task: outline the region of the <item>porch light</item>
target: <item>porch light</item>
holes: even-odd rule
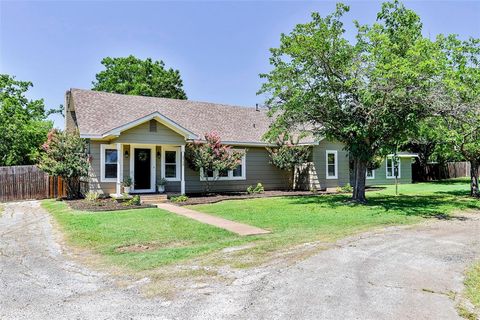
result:
[[[129,151],[127,150],[124,152],[125,158],[129,158]]]
[[[160,151],[157,151],[157,155],[156,153],[158,159],[162,158],[161,157],[161,155]]]

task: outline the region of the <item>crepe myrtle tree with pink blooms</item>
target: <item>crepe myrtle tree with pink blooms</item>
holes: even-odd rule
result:
[[[48,133],[47,140],[42,147],[44,152],[41,155],[39,166],[42,170],[53,176],[60,176],[66,183],[67,198],[72,199],[81,197],[80,186],[80,178],[88,176],[89,164],[89,159],[86,151],[87,147],[85,139],[80,138],[78,132],[69,132],[53,129]]]
[[[210,193],[212,184],[217,181],[221,173],[230,170],[234,170],[240,163],[245,151],[234,150],[229,146],[222,144],[220,136],[217,132],[213,131],[204,134],[204,141],[195,141],[186,145],[186,151],[185,156],[189,167],[201,174],[205,181],[205,193]]]
[[[308,162],[311,152],[311,146],[299,145],[299,140],[294,141],[289,135],[284,135],[280,137],[277,137],[276,146],[267,148],[271,160],[270,162],[278,168],[287,172],[287,184],[290,189],[294,190],[297,186],[295,182],[295,173],[297,169],[302,169],[302,166]]]

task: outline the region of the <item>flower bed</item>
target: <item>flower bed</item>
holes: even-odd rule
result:
[[[246,192],[240,192],[218,193],[213,194],[209,195],[201,194],[189,194],[187,201],[177,202],[173,202],[177,205],[182,206],[187,205],[191,205],[215,203],[222,201],[229,200],[235,200],[259,198],[277,197],[288,196],[304,196],[321,195],[345,193],[351,193],[349,192],[340,192],[335,189],[334,190],[314,191],[316,192],[308,191],[281,191],[279,190],[265,191],[261,193],[256,193],[250,194]],[[386,187],[380,186],[368,186],[366,189],[367,192],[383,190]]]
[[[229,193],[221,193],[209,195],[199,194],[190,194],[188,200],[181,202],[174,203],[181,206],[186,205],[192,205],[214,203],[226,200],[236,200],[256,198],[276,197],[285,196],[309,196],[317,194],[326,194],[337,193],[335,192],[330,192],[322,191],[314,193],[307,191],[266,191],[262,193],[249,194],[245,192]]]
[[[145,204],[135,205],[127,204],[124,202],[121,203],[111,198],[106,198],[104,199],[98,199],[94,201],[89,201],[85,199],[79,200],[66,200],[66,202],[72,209],[82,211],[106,211],[127,210],[131,209],[152,208],[156,206]]]

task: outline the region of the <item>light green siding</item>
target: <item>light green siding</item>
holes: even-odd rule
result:
[[[246,148],[246,180],[219,180],[213,183],[211,189],[216,192],[242,192],[246,191],[247,187],[251,185],[256,185],[259,181],[264,186],[265,190],[282,190],[287,188],[288,184],[288,177],[285,171],[283,171],[270,164],[270,158],[267,150],[263,147],[235,147],[241,149]],[[185,177],[186,193],[197,193],[205,191],[205,182],[200,181],[200,177],[199,172],[195,172],[186,165],[185,168]],[[180,182],[168,182],[166,188],[167,192],[180,192]]]
[[[314,187],[320,190],[346,185],[350,182],[349,161],[348,152],[344,151],[342,143],[323,140],[318,146],[314,146],[312,153],[312,163],[310,163],[310,170],[309,174],[310,178],[310,187]],[[326,150],[337,150],[338,154],[338,179],[326,179]],[[366,180],[366,185],[377,185],[394,184],[395,179],[390,178],[386,178],[386,161],[381,163],[381,167],[375,170],[375,178]],[[402,157],[400,160],[400,174],[399,183],[412,183],[412,158],[406,157]]]
[[[100,145],[103,143],[99,142],[91,141],[89,145],[89,151],[91,158],[91,162],[88,179],[90,191],[108,195],[111,193],[115,193],[116,184],[113,182],[101,182],[101,170],[100,168],[101,164]]]
[[[269,155],[266,149],[262,147],[237,147],[246,149],[246,180],[231,180],[225,181],[219,180],[212,184],[212,191],[221,192],[246,191],[247,187],[251,185],[255,185],[259,182],[263,184],[266,190],[281,190],[287,188],[288,180],[286,172],[283,171],[270,164],[270,160]],[[89,180],[91,190],[105,194],[115,193],[116,184],[113,182],[100,182],[100,145],[103,143],[108,144],[108,142],[100,142],[92,141],[90,144],[90,151],[92,158]],[[185,177],[186,193],[197,193],[205,191],[205,182],[200,181],[199,173],[194,171],[185,164]],[[130,159],[125,156],[125,151],[130,149],[130,145],[123,145],[122,155],[123,159],[123,177],[130,176]],[[156,157],[156,182],[161,178],[161,159],[156,156],[157,151],[161,153],[161,146],[157,146],[155,154],[151,156]],[[166,187],[166,192],[180,192],[180,181],[168,181]]]
[[[148,123],[127,131],[115,140],[102,142],[90,141],[90,153],[92,157],[91,168],[89,176],[90,190],[106,194],[114,193],[116,184],[112,182],[100,183],[100,145],[120,142],[129,144],[124,144],[121,154],[123,158],[123,177],[130,176],[130,159],[125,156],[126,149],[130,152],[130,143],[161,144],[181,145],[186,142],[182,137],[157,123],[157,132],[150,132]],[[333,141],[322,140],[319,145],[312,147],[312,160],[309,166],[308,180],[311,184],[304,188],[313,187],[319,190],[347,185],[350,179],[348,152],[343,149],[343,144]],[[212,191],[223,192],[245,191],[249,185],[255,185],[259,182],[263,184],[266,190],[279,190],[288,188],[288,177],[287,173],[270,164],[270,158],[267,150],[263,147],[237,147],[246,149],[246,180],[219,180],[212,184]],[[186,193],[197,193],[205,191],[205,182],[200,181],[199,173],[194,171],[185,164],[185,179]],[[338,179],[326,179],[326,150],[337,150]],[[375,179],[367,179],[367,185],[394,184],[394,179],[386,179],[385,161],[380,168],[375,171]],[[401,173],[400,183],[411,183],[412,171],[412,158],[401,158]],[[161,159],[157,157],[157,153],[161,154],[161,146],[157,145],[153,155],[156,160],[156,182],[161,178]],[[167,182],[166,188],[167,192],[180,192],[180,181]],[[142,131],[145,137],[142,141]]]
[[[367,179],[366,182],[367,185],[378,185],[395,184],[395,178],[386,178],[386,161],[382,161],[381,167],[375,170],[375,179]],[[400,160],[400,174],[399,183],[405,184],[406,183],[412,183],[412,163],[413,159],[408,157],[401,157]]]
[[[130,145],[123,145],[122,155],[123,159],[123,177],[126,177],[130,176],[130,159],[125,156],[125,151],[128,151],[130,156]]]
[[[345,185],[349,183],[349,163],[348,152],[345,151],[342,143],[334,141],[322,140],[318,146],[314,146],[312,150],[312,162],[310,165],[310,186],[320,190],[324,190],[328,188],[332,188]],[[327,179],[326,174],[326,162],[327,150],[336,150],[338,158],[338,179]]]
[[[150,132],[150,124],[148,121],[144,123],[123,132],[121,134],[118,138],[112,140],[111,143],[126,143],[149,144],[157,144],[180,145],[185,144],[185,140],[183,136],[180,135],[163,125],[157,122],[156,128],[156,132]]]

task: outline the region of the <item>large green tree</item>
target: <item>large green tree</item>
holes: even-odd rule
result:
[[[96,76],[96,81],[92,82],[93,86],[93,90],[117,93],[131,95],[135,95],[170,98],[177,99],[188,99],[183,89],[183,83],[179,71],[171,68],[167,70],[163,61],[154,61],[150,58],[142,60],[131,55],[127,57],[120,57],[116,58],[108,57],[104,58],[101,62],[104,66],[105,70],[99,72]]]
[[[422,36],[422,24],[418,15],[397,1],[384,3],[373,26],[356,24],[356,39],[353,43],[347,40],[341,18],[350,8],[339,3],[335,12],[325,17],[313,12],[311,22],[297,25],[290,34],[282,34],[280,47],[271,49],[270,63],[274,67],[271,72],[261,75],[266,81],[259,92],[268,94],[267,103],[271,108],[271,115],[276,116],[276,120],[266,137],[272,139],[285,130],[298,130],[299,126],[308,128],[315,136],[324,136],[342,142],[354,161],[354,182],[353,201],[365,202],[365,182],[367,166],[375,157],[393,150],[403,141],[419,120],[431,113],[429,98],[437,71],[436,61],[440,53],[436,45]]]
[[[438,105],[439,114],[443,116],[446,124],[445,137],[455,151],[471,164],[471,196],[480,197],[479,180],[480,152],[480,39],[459,40],[454,34],[447,37],[440,36],[438,41],[445,54],[445,67],[441,84],[438,88],[436,96]]]
[[[41,145],[45,141],[48,132],[53,126],[52,121],[47,120],[48,112],[46,112],[43,100],[31,100],[26,97],[26,93],[32,85],[31,82],[15,80],[15,77],[5,74],[0,74],[0,166],[22,165],[26,165],[35,163],[39,153]]]

